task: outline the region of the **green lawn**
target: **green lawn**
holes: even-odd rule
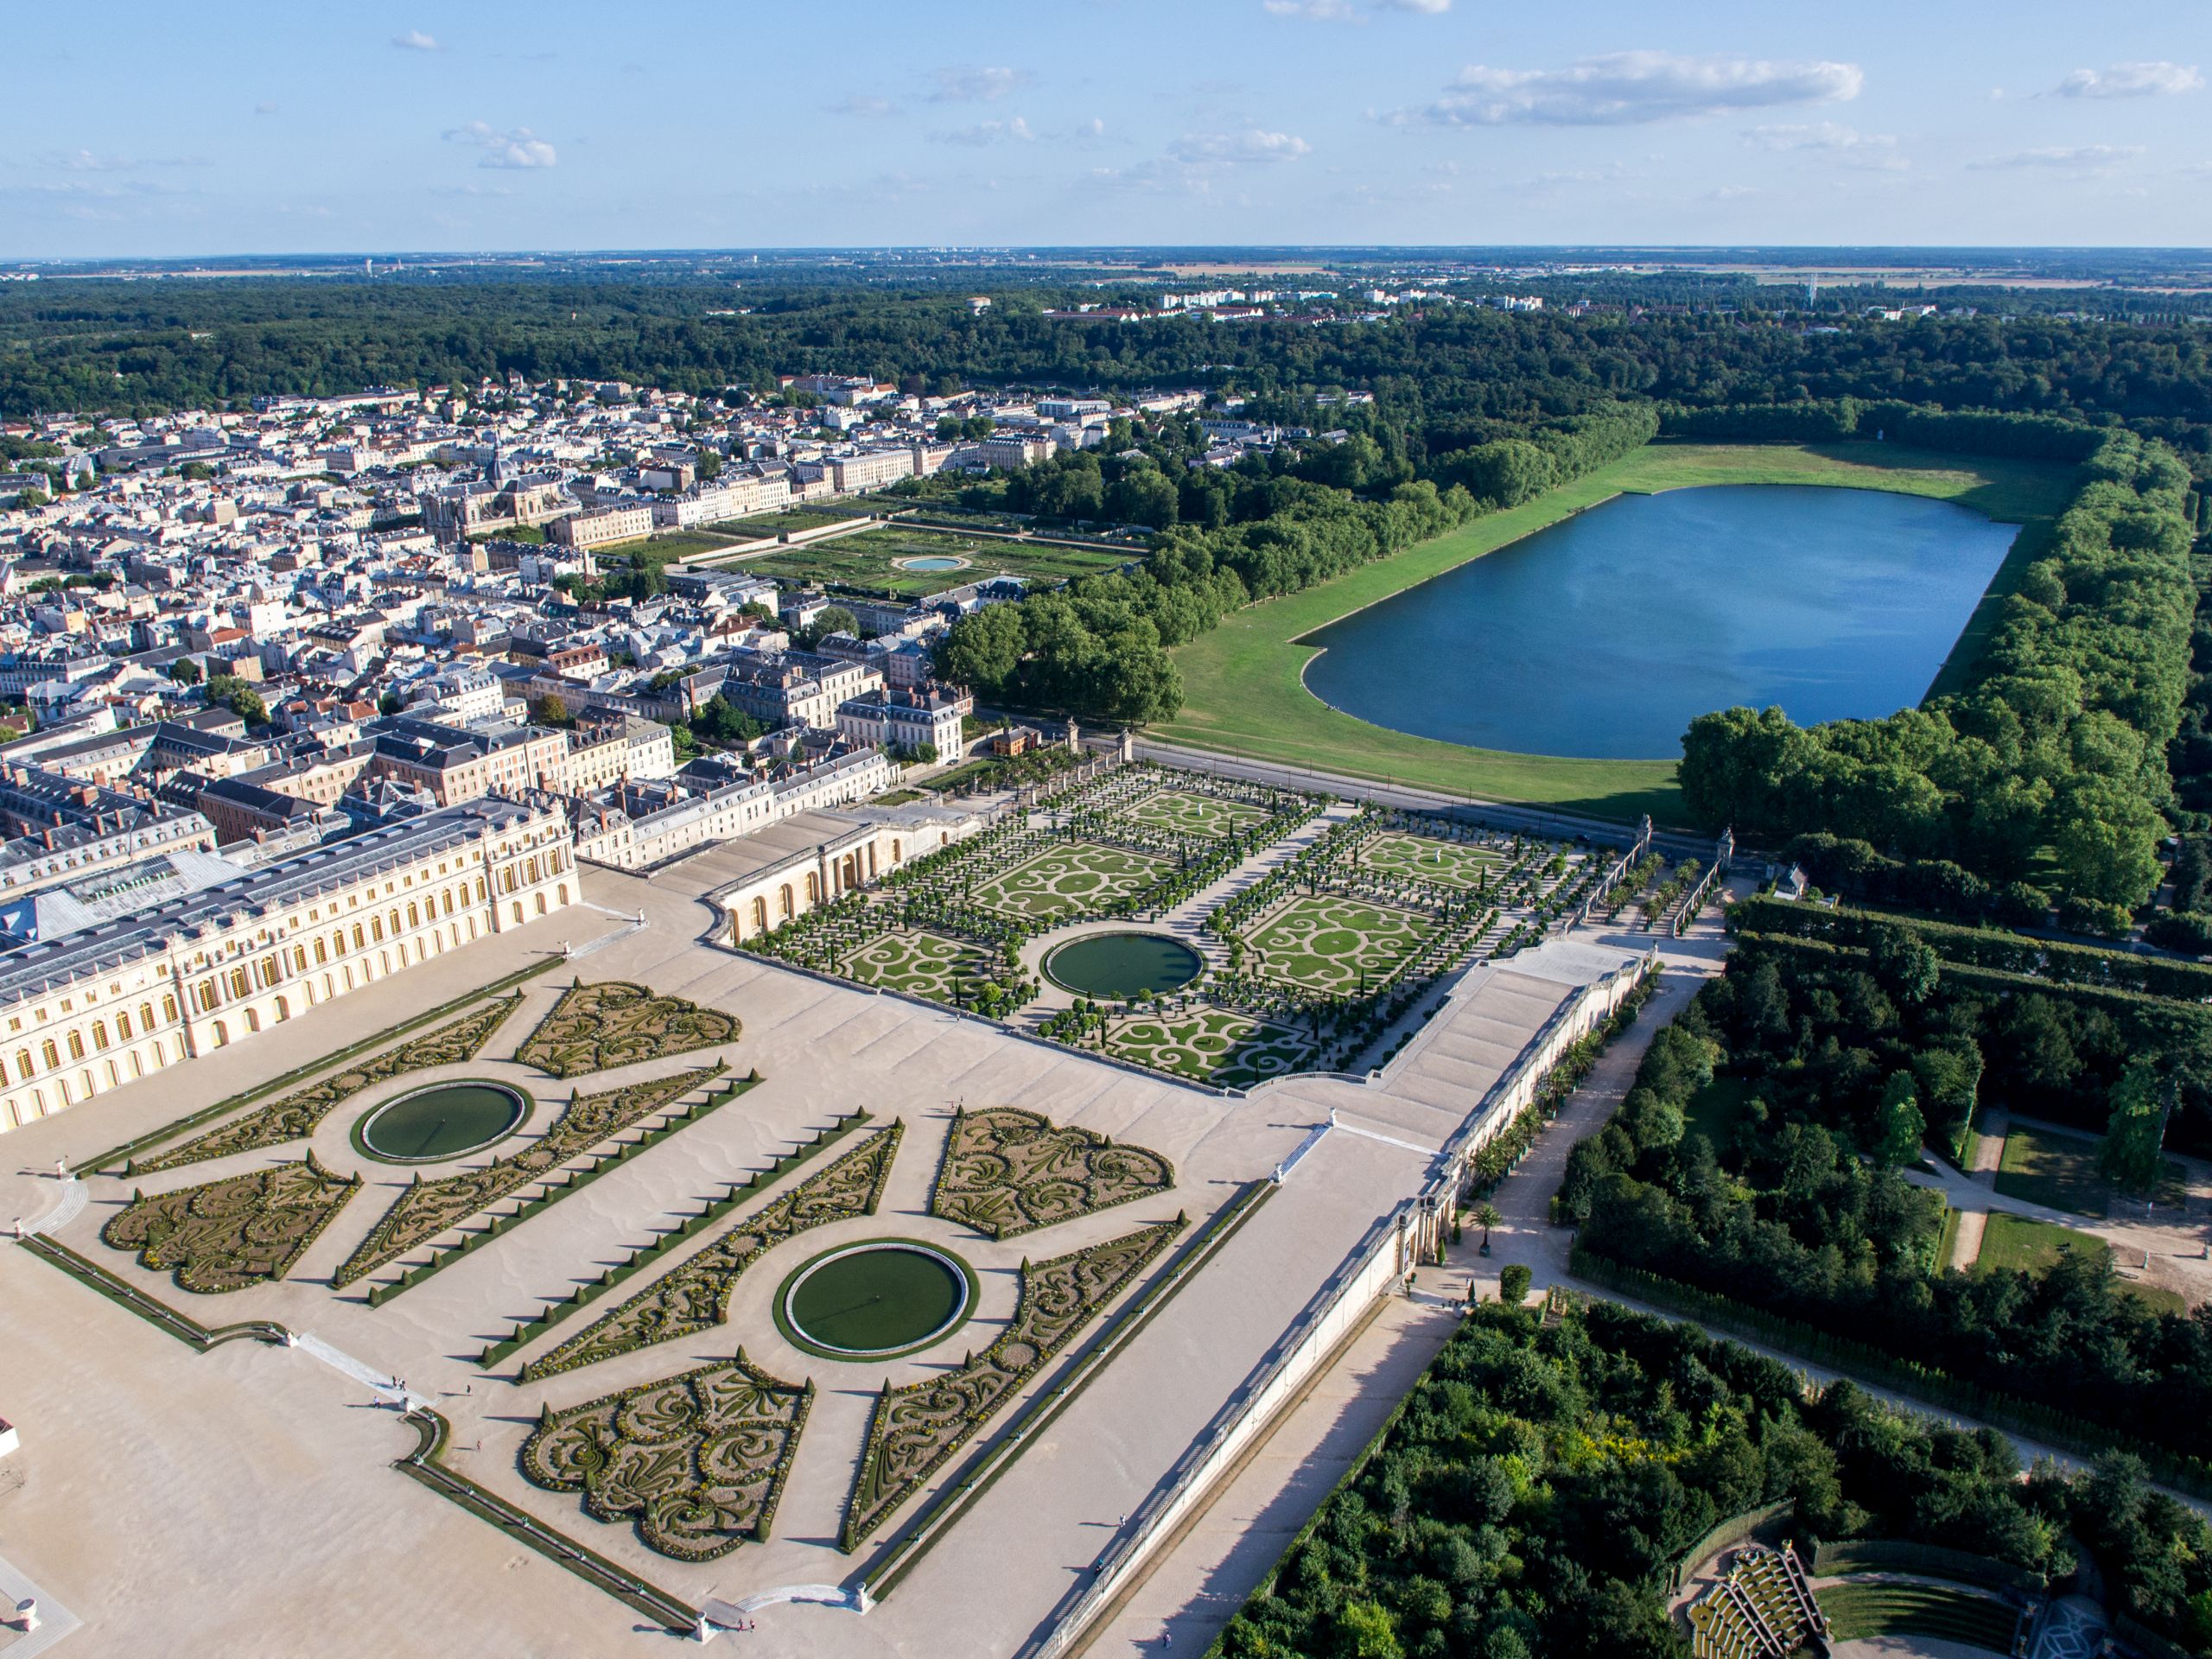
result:
[[[1664,823],[1683,821],[1673,761],[1566,759],[1477,749],[1390,731],[1332,709],[1306,691],[1300,677],[1315,649],[1297,641],[1327,624],[1618,494],[1721,484],[1808,484],[1885,490],[1953,500],[2041,534],[2065,498],[2074,469],[2022,461],[1952,455],[1872,443],[1755,446],[1658,442],[1532,503],[1484,518],[1333,582],[1236,613],[1218,628],[1176,651],[1186,697],[1181,714],[1150,731],[1161,741],[1484,798],[1534,802],[1624,821],[1647,811]],[[1977,646],[1994,605],[1985,601],[1961,640]],[[1992,591],[2016,583],[2025,560],[2016,556],[2001,569]]]
[[[872,593],[918,596],[1001,574],[1050,583],[1116,568],[1144,556],[1141,550],[1121,551],[1042,545],[900,525],[868,530],[810,544],[784,548],[743,562],[747,573]],[[912,570],[902,567],[902,560],[949,557],[965,561],[961,568],[947,570]]]
[[[2050,1270],[2063,1249],[2109,1255],[2112,1248],[2095,1236],[2079,1230],[2013,1215],[1993,1212],[1988,1217],[1980,1253],[1974,1267],[1976,1272],[2010,1268],[2036,1276]],[[2164,1289],[2124,1279],[2119,1281],[2120,1287],[2158,1313],[2186,1313],[2188,1306],[2181,1296]]]
[[[1815,1598],[1831,1628],[1832,1641],[1848,1641],[1886,1635],[1931,1637],[2008,1655],[2020,1619],[2018,1611],[1999,1598],[1967,1590],[1922,1583],[1846,1582],[1819,1590]]]
[[[2015,1124],[2007,1134],[1995,1183],[1996,1191],[2006,1196],[2094,1218],[2105,1217],[2113,1190],[2100,1174],[2096,1164],[2098,1137]],[[2185,1200],[2185,1174],[2179,1165],[2169,1163],[2155,1198],[2160,1204],[2178,1206]]]

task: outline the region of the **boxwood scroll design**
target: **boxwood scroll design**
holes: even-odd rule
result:
[[[1168,1189],[1174,1184],[1173,1167],[1165,1157],[1141,1147],[1115,1145],[1109,1138],[1081,1128],[1057,1127],[1038,1114],[1012,1107],[957,1113],[931,1202],[931,1213],[1001,1240]]]
[[[1073,1339],[1100,1310],[1166,1247],[1186,1222],[1179,1217],[1046,1262],[1023,1264],[1020,1300],[1013,1320],[990,1347],[955,1371],[895,1389],[887,1382],[875,1407],[861,1464],[842,1527],[840,1548],[850,1553],[967,1443],[1030,1377]]]
[[[779,1381],[751,1364],[741,1348],[732,1362],[708,1365],[556,1412],[549,1407],[521,1451],[521,1471],[532,1483],[551,1491],[582,1491],[587,1512],[605,1523],[633,1517],[641,1541],[663,1554],[693,1562],[715,1559],[747,1541],[766,1541],[815,1392],[811,1381],[798,1388]]]
[[[657,995],[646,987],[623,982],[601,982],[587,985],[579,980],[569,989],[517,1051],[516,1059],[556,1077],[568,1077],[668,1057],[737,1040],[741,1022],[734,1016],[677,998]]]
[[[355,1192],[359,1179],[336,1176],[310,1155],[302,1163],[281,1165],[149,1198],[141,1194],[107,1223],[100,1236],[113,1249],[137,1251],[142,1266],[157,1271],[172,1269],[180,1288],[200,1294],[222,1293],[280,1279]]]
[[[216,1129],[144,1161],[126,1165],[125,1175],[156,1173],[240,1152],[276,1146],[308,1136],[334,1106],[359,1091],[410,1071],[467,1062],[474,1058],[522,999],[517,995],[493,1000],[435,1030],[276,1099]]]
[[[719,1074],[718,1065],[637,1084],[619,1090],[575,1098],[542,1137],[518,1153],[432,1182],[416,1181],[398,1198],[333,1278],[336,1286],[353,1282],[525,1185],[545,1178],[572,1158],[626,1130]]]
[[[830,1165],[726,1232],[669,1273],[523,1370],[524,1379],[534,1381],[660,1342],[698,1333],[721,1323],[734,1281],[754,1261],[783,1241],[820,1224],[874,1214],[903,1132],[902,1120],[873,1133]]]

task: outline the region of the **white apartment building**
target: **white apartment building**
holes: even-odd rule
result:
[[[585,549],[646,537],[654,528],[653,510],[648,503],[576,513],[554,521],[549,534],[554,541],[566,547]]]
[[[393,824],[240,874],[238,879],[0,957],[0,1132],[251,1036],[321,1004],[467,944],[566,907],[581,898],[566,815],[560,808],[486,798]]]

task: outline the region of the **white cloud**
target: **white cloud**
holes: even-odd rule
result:
[[[1748,145],[1775,151],[1814,153],[1827,156],[1852,166],[1893,171],[1905,170],[1910,164],[1896,153],[1897,139],[1892,135],[1866,134],[1834,122],[1818,124],[1767,125],[1752,128],[1742,136]]]
[[[410,29],[392,37],[390,44],[396,48],[413,51],[433,52],[440,49],[438,41],[431,35],[418,29]]]
[[[2046,169],[2080,172],[2100,172],[2143,154],[2143,147],[2093,144],[2070,147],[2041,147],[1967,162],[1968,168],[1983,170]]]
[[[895,112],[896,107],[891,99],[878,96],[854,93],[830,106],[829,112],[838,114],[871,118],[887,117]]]
[[[445,132],[443,137],[448,141],[474,146],[483,152],[478,162],[479,168],[508,169],[550,169],[557,164],[557,155],[553,145],[524,127],[504,132],[479,119]]]
[[[2167,61],[2139,61],[2115,64],[2101,70],[2082,68],[2068,74],[2054,91],[2061,97],[2107,99],[2168,95],[2195,92],[2205,86],[2204,77],[2196,67]]]
[[[1317,22],[1364,23],[1370,20],[1370,13],[1348,0],[1262,0],[1263,9],[1274,16]],[[1428,16],[1439,16],[1449,10],[1452,0],[1372,0],[1373,9]]]
[[[1559,70],[1513,70],[1472,65],[1465,69],[1433,105],[1392,117],[1391,120],[1462,127],[1500,124],[1618,125],[1708,116],[1735,111],[1849,100],[1861,91],[1865,74],[1855,64],[1821,60],[1774,61],[1728,55],[1689,56],[1640,49],[1589,58]]]
[[[152,168],[210,166],[206,158],[185,156],[137,158],[111,154],[104,155],[82,148],[74,150],[46,152],[37,158],[41,166],[73,172],[118,172]]]
[[[1311,146],[1302,138],[1290,134],[1253,128],[1238,133],[1185,134],[1168,147],[1168,156],[1174,161],[1193,166],[1223,166],[1292,161],[1310,153]]]
[[[930,95],[932,103],[994,102],[1033,83],[1035,77],[1027,71],[1004,67],[945,67],[933,72],[937,90]]]
[[[1311,153],[1311,147],[1301,137],[1254,128],[1236,132],[1186,133],[1168,146],[1166,153],[1129,168],[1098,168],[1088,175],[1091,183],[1106,188],[1151,191],[1179,190],[1194,195],[1211,195],[1217,185],[1230,179],[1243,168],[1294,162]]]
[[[1006,143],[1027,143],[1034,141],[1035,136],[1023,118],[1015,117],[1009,119],[985,121],[966,128],[931,133],[928,136],[931,142],[974,147],[982,147]]]

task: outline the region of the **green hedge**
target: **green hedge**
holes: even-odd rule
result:
[[[813,1140],[750,1175],[744,1182],[730,1185],[720,1197],[706,1201],[700,1211],[684,1215],[677,1226],[632,1250],[622,1262],[604,1269],[596,1280],[579,1286],[567,1296],[544,1305],[538,1314],[517,1325],[509,1337],[484,1348],[478,1359],[479,1366],[486,1369],[501,1362],[611,1289],[656,1263],[661,1257],[868,1121],[871,1116],[863,1109],[838,1119],[831,1127],[817,1131]],[[595,1170],[577,1183],[596,1177]]]
[[[1906,1573],[2035,1595],[2048,1587],[2043,1575],[1991,1557],[1904,1540],[1855,1540],[1821,1543],[1815,1552],[1811,1570],[1815,1577],[1836,1577],[1878,1573]]]
[[[2031,938],[2014,933],[1851,907],[1835,907],[1756,897],[1743,900],[1730,909],[1731,931],[1820,940],[1849,948],[1864,948],[1883,927],[1901,927],[1926,942],[1946,963],[1982,968],[2049,983],[2114,990],[2193,1002],[2212,999],[2212,966],[2073,944]]]
[[[2158,1480],[2198,1498],[2212,1499],[2212,1466],[2015,1395],[1997,1392],[1865,1344],[1597,1255],[1576,1243],[1570,1255],[1571,1274],[1735,1337],[1755,1341],[1834,1368],[1856,1380],[1893,1389],[1926,1403],[1981,1420],[2005,1433],[2031,1437],[2086,1457],[2116,1449],[2133,1454]]]
[[[372,1286],[366,1295],[370,1306],[378,1306],[439,1272],[453,1262],[490,1242],[633,1157],[760,1083],[757,1070],[744,1078],[726,1081],[693,1106],[664,1109],[663,1120],[632,1141],[619,1141],[608,1151],[592,1154],[588,1162],[543,1179],[546,1184],[537,1196],[522,1202],[515,1212],[493,1216],[484,1227],[463,1234],[458,1243],[434,1249],[429,1260],[404,1271],[397,1279]]]
[[[535,963],[365,1037],[342,1049],[299,1065],[276,1077],[73,1165],[71,1173],[79,1175],[107,1168],[257,1099],[316,1075],[490,996],[505,991],[552,968],[560,959],[556,957]]]

